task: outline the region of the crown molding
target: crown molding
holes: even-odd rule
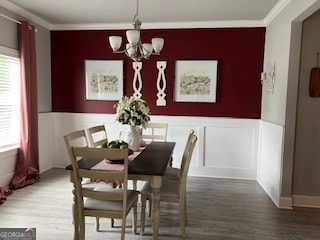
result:
[[[142,29],[175,29],[198,28],[231,28],[254,27],[266,27],[292,0],[279,0],[266,17],[262,20],[250,20],[228,21],[219,21],[197,22],[170,22],[148,23],[143,23]],[[12,3],[7,0],[1,0],[0,5],[1,6],[29,20],[36,24],[38,24],[45,28],[49,30],[113,30],[128,29],[132,28],[132,23],[123,23],[113,24],[109,23],[105,24],[104,23],[88,24],[52,24],[47,21],[24,9]]]
[[[264,23],[261,19],[261,21],[221,21],[199,22],[178,22],[146,23],[142,23],[141,29],[178,29],[201,28],[231,28],[254,27],[265,27]],[[123,23],[121,24],[56,24],[52,24],[50,30],[113,30],[132,29],[132,23]]]
[[[292,0],[279,0],[275,5],[264,19],[264,25],[267,26],[276,18],[279,14]]]
[[[50,29],[51,25],[50,23],[43,19],[28,11],[6,0],[1,0],[0,5],[1,6],[19,15],[36,24],[40,25],[45,28],[48,29]]]

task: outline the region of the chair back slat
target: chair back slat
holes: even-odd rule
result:
[[[163,123],[149,122],[148,124],[147,122],[145,129],[143,129],[143,133],[142,136],[143,140],[155,140],[166,141],[167,139],[167,133],[168,125],[167,123]]]
[[[85,132],[84,130],[78,130],[65,135],[64,138],[65,143],[67,148],[68,149],[73,146],[83,147],[87,147],[88,145],[88,143]]]
[[[64,138],[65,143],[69,158],[70,160],[73,156],[72,157],[71,147],[77,146],[78,147],[88,147],[88,143],[85,131],[83,130],[76,130],[78,131],[71,132],[65,135]]]
[[[124,172],[122,171],[108,171],[108,174],[105,174],[105,170],[95,170],[79,169],[79,177],[91,178],[91,179],[95,180],[97,179],[103,181],[110,182],[111,180],[118,179],[119,181],[123,181],[124,179]]]
[[[99,126],[94,126],[90,128],[87,129],[87,133],[88,141],[90,147],[100,147],[104,145],[108,144],[108,138],[106,129],[104,125],[97,125]]]

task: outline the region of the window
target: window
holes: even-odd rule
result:
[[[10,147],[16,146],[19,144],[20,132],[20,62],[19,55],[18,51],[10,49],[4,47],[0,47],[0,149]]]

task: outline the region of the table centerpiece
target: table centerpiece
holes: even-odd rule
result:
[[[135,151],[138,150],[142,141],[142,128],[145,128],[146,124],[151,120],[149,115],[150,111],[148,106],[145,100],[131,96],[131,97],[124,96],[113,106],[116,110],[116,121],[120,122],[120,123],[129,125],[129,132],[131,136],[131,139],[129,143],[130,148]]]

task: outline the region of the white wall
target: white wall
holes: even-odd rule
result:
[[[279,164],[276,154],[273,159],[269,159],[262,151],[259,160],[259,166],[267,166],[270,162],[276,167],[273,171],[281,173],[279,182],[278,175],[268,175],[270,179],[266,182],[261,180],[260,183],[266,189],[270,189],[270,183],[273,183],[273,193],[269,192],[269,194],[276,204],[285,208],[290,207],[292,200],[292,183],[294,151],[296,111],[297,93],[299,76],[299,72],[301,33],[301,22],[311,14],[320,8],[320,0],[291,0],[287,6],[277,15],[267,27],[266,32],[265,55],[265,60],[264,64],[265,70],[269,62],[276,64],[276,81],[273,95],[263,88],[261,117],[263,121],[271,124],[275,124],[276,128],[283,128],[283,143],[282,147],[283,151],[282,157]],[[269,137],[273,135],[273,132],[268,133],[268,127],[261,136],[261,146],[263,147],[265,143],[269,141]],[[262,171],[258,171],[258,179],[264,179],[263,173],[268,172],[268,169]],[[272,145],[267,148],[272,148]]]
[[[194,129],[199,139],[196,146],[190,169],[190,175],[199,176],[247,179],[255,180],[256,176],[259,132],[259,120],[245,119],[192,117],[151,116],[151,120],[155,122],[168,122],[169,126],[168,131],[168,141],[176,141],[176,146],[174,152],[174,166],[179,167],[183,151],[187,136],[191,128]],[[112,114],[93,114],[71,113],[45,113],[40,115],[39,119],[40,147],[40,168],[43,170],[53,167],[58,167],[63,168],[69,164],[64,142],[63,136],[68,133],[80,129],[85,129],[95,125],[104,123],[107,128],[109,140],[118,139],[119,131],[127,129],[127,126],[115,122],[115,116]]]
[[[293,186],[294,205],[304,205],[304,203],[299,200],[312,196],[318,196],[320,199],[320,176],[319,172],[320,166],[320,150],[319,146],[320,138],[320,128],[319,124],[320,120],[320,98],[312,98],[309,94],[309,86],[311,69],[317,65],[317,52],[320,52],[320,10],[319,10],[305,21],[304,20],[303,26],[300,74],[298,94],[297,119],[294,163]]]
[[[50,31],[38,24],[34,24],[37,29],[36,36],[36,47],[37,69],[38,91],[38,112],[51,112],[51,58]],[[0,17],[0,27],[1,31],[0,38],[0,46],[4,46],[10,48],[18,50],[18,28],[16,23],[3,17]],[[11,12],[4,8],[0,6],[0,13],[12,18],[20,21],[25,20],[32,24],[33,24],[31,21]]]

